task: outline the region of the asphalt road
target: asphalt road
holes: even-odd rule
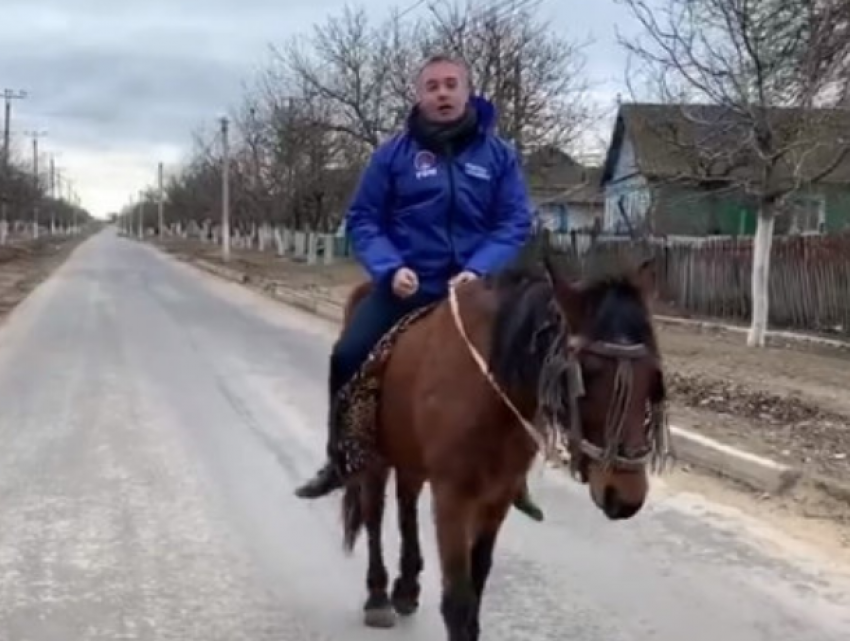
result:
[[[323,381],[333,326],[206,275],[107,231],[83,245],[63,268],[17,309],[0,332],[0,637],[9,641],[159,640],[192,641],[434,640],[444,638],[438,612],[438,581],[430,520],[423,516],[426,566],[423,610],[415,619],[390,632],[365,630],[359,622],[364,590],[364,549],[348,559],[341,552],[337,499],[305,504],[291,496],[294,485],[313,471],[322,455]],[[514,513],[501,540],[484,612],[484,638],[493,640],[664,641],[836,641],[850,639],[850,590],[825,560],[800,555],[774,534],[759,532],[746,518],[659,484],[645,513],[632,522],[610,524],[591,506],[586,490],[548,469],[533,475],[533,487],[549,519],[537,525]],[[393,569],[397,558],[394,514],[388,514],[388,560]]]

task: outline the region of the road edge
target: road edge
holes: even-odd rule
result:
[[[842,351],[850,351],[850,341],[781,330],[768,330],[766,337],[767,343],[782,346],[792,343],[802,345],[836,349]],[[655,314],[653,317],[655,322],[666,325],[690,327],[709,332],[745,334],[749,331],[746,327],[715,321],[685,318]]]
[[[730,445],[679,426],[671,426],[671,435],[676,461],[709,471],[763,493],[774,496],[783,496],[805,484],[816,488],[834,499],[850,505],[850,486],[828,478],[810,475],[801,468],[784,464]],[[222,279],[240,284],[282,303],[295,307],[336,323],[342,320],[342,305],[332,299],[311,294],[272,280],[251,277],[246,273],[201,259],[168,252],[154,243],[149,244],[157,251]]]

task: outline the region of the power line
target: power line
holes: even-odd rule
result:
[[[411,13],[424,5],[429,3],[429,0],[417,0],[406,9],[402,10],[398,15],[397,18],[400,19]]]

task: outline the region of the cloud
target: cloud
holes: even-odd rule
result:
[[[268,44],[278,43],[296,32],[308,32],[312,25],[341,10],[345,0],[179,0],[3,0],[0,10],[0,77],[7,88],[28,90],[29,98],[13,103],[13,130],[18,147],[23,150],[21,132],[32,129],[47,130],[49,135],[40,143],[45,153],[57,153],[56,162],[75,183],[83,203],[99,216],[124,206],[129,196],[153,181],[159,160],[174,166],[191,147],[191,133],[201,126],[209,127],[242,97],[243,87],[268,60]],[[585,10],[586,0],[549,1],[544,8],[557,26],[562,24],[579,37],[591,32],[596,38],[588,71],[600,80],[616,77],[620,65],[613,47],[612,5],[602,0],[595,1],[593,12]],[[395,3],[390,0],[369,0],[365,6],[381,15]],[[598,90],[605,96],[610,83]]]

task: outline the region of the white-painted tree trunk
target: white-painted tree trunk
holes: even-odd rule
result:
[[[276,226],[273,232],[273,236],[278,255],[282,257],[285,253],[284,239],[280,228]]]
[[[747,346],[752,347],[765,347],[769,310],[769,286],[770,258],[774,232],[775,214],[774,208],[766,205],[762,205],[757,221],[753,252],[753,262],[751,286],[752,304],[753,302],[751,324],[747,339]]]

